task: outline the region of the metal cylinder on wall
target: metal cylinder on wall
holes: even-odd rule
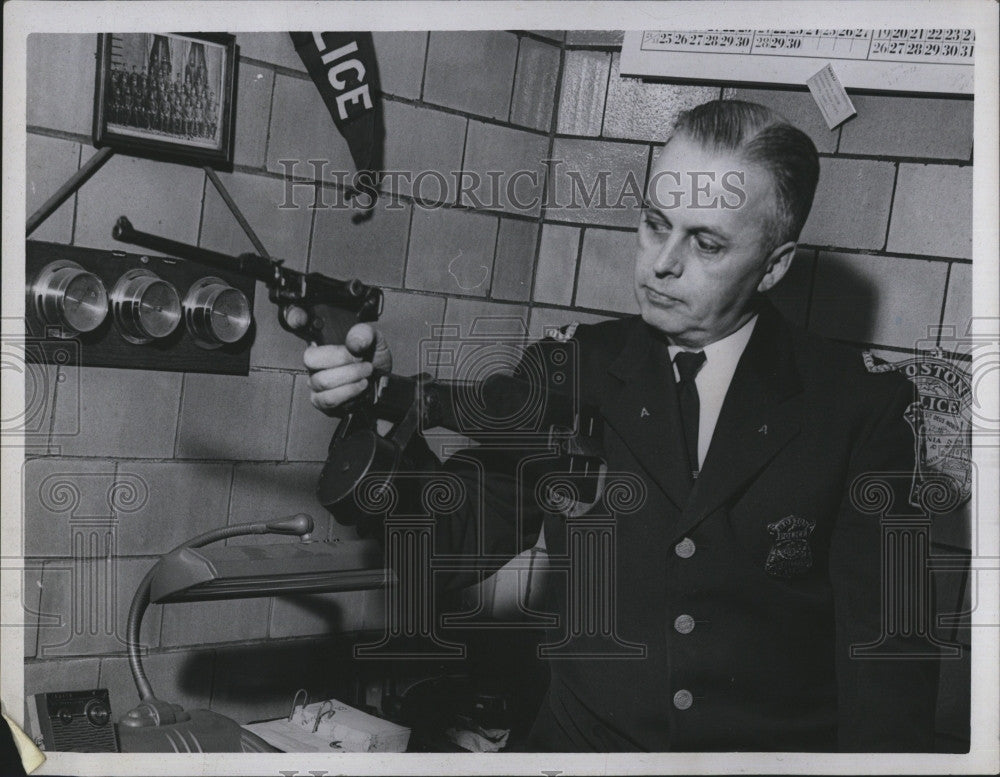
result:
[[[180,298],[175,287],[160,278],[151,271],[139,268],[129,271],[122,275],[111,292],[111,304],[114,317],[123,338],[135,344],[143,344],[168,337],[177,329],[182,315]]]
[[[247,334],[252,322],[252,314],[248,299],[242,292],[219,278],[205,277],[193,283],[182,303],[185,324],[189,333],[201,348],[212,349],[237,342]]]
[[[108,313],[108,295],[104,284],[99,277],[85,270],[77,263],[65,259],[48,263],[40,272],[29,288],[28,295],[38,318],[49,326],[55,328],[57,336],[67,337],[92,331],[102,324]]]

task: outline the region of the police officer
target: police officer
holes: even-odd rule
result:
[[[881,523],[852,498],[851,485],[868,473],[913,472],[913,438],[903,415],[913,398],[909,382],[895,374],[869,374],[859,354],[799,330],[784,320],[763,296],[786,276],[819,179],[816,147],[805,134],[763,106],[739,101],[712,101],[683,114],[652,169],[636,245],[634,285],[641,315],[567,331],[578,345],[582,400],[597,407],[604,423],[603,444],[609,472],[629,473],[641,482],[642,504],[616,516],[613,556],[614,593],[614,642],[637,648],[615,656],[610,648],[550,662],[551,683],[532,732],[531,747],[542,750],[920,751],[932,748],[937,666],[920,641],[882,630]],[[389,345],[366,324],[350,331],[345,346],[309,347],[304,354],[314,406],[331,413],[392,366]],[[484,483],[471,468],[453,465],[469,485],[470,504],[484,504],[485,517],[470,509],[442,521],[437,532],[455,552],[476,552],[463,523],[483,519],[487,547],[514,555],[526,545],[514,530],[519,471],[494,461]],[[567,516],[538,505],[525,521],[542,523],[549,554],[567,554]],[[557,587],[552,602],[565,634],[573,594]]]

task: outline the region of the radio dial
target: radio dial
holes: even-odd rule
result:
[[[97,726],[102,726],[107,725],[110,719],[110,711],[108,707],[100,701],[95,699],[89,702],[86,706],[84,711],[87,718],[92,725]]]

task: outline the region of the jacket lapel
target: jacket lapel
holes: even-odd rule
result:
[[[601,412],[607,423],[614,428],[635,457],[647,472],[680,510],[687,502],[692,486],[687,468],[687,458],[684,446],[674,379],[667,347],[641,319],[635,319],[619,354],[609,367],[609,372],[618,380],[620,387],[616,392],[613,388],[600,398]]]
[[[752,479],[774,456],[798,434],[802,421],[801,385],[794,362],[790,331],[780,316],[768,303],[761,310],[751,338],[739,362],[726,396],[702,470],[676,528],[677,538],[681,537]]]

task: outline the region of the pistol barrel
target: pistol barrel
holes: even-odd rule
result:
[[[120,216],[113,227],[112,236],[116,240],[135,245],[171,256],[249,275],[264,282],[271,280],[273,275],[272,262],[252,254],[236,257],[145,232],[135,229],[127,217]]]
[[[342,280],[315,273],[304,274],[284,267],[281,262],[250,253],[233,256],[192,245],[135,229],[127,217],[120,216],[113,227],[112,238],[171,256],[242,274],[263,282],[271,289],[271,299],[279,305],[296,304],[312,305],[325,304],[356,313],[358,321],[376,321],[382,312],[383,296],[379,287],[367,285],[356,279]]]

